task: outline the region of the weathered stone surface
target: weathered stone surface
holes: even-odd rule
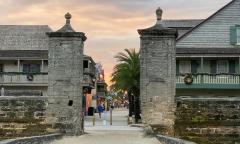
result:
[[[171,137],[164,136],[162,135],[156,135],[156,138],[163,144],[196,144],[196,143],[188,141],[186,141],[179,139]]]
[[[188,140],[194,141],[200,144],[209,144],[213,143],[220,144],[230,144],[240,142],[240,98],[231,98],[227,97],[223,98],[219,98],[215,97],[216,98],[178,98],[177,101],[176,117],[175,128],[175,136]]]
[[[83,43],[86,39],[84,33],[78,32],[73,31],[70,25],[70,18],[66,16],[67,22],[64,28],[59,31],[55,32],[48,33],[49,39],[49,51],[48,80],[48,96],[49,104],[47,118],[47,123],[53,124],[54,128],[59,128],[61,132],[70,135],[78,135],[83,133],[83,121],[82,98],[82,88],[83,68],[82,64],[83,58]]]
[[[173,135],[174,115],[174,110],[175,106],[174,102],[175,92],[175,69],[176,65],[175,58],[175,39],[177,36],[177,31],[173,29],[165,28],[162,26],[158,15],[158,21],[156,25],[148,29],[138,30],[140,37],[141,41],[140,58],[140,93],[142,105],[142,113],[143,123],[150,125],[155,129],[161,128],[163,130],[162,133],[169,135]],[[157,9],[157,14],[161,14],[161,9]]]
[[[49,133],[47,129],[49,126],[45,124],[45,114],[47,103],[47,99],[44,97],[34,97],[36,96],[31,97],[27,96],[28,97],[21,96],[23,97],[15,96],[17,97],[11,96],[4,96],[0,97],[0,103],[5,105],[0,105],[0,139],[6,139],[11,138],[28,136],[41,135]],[[41,107],[41,110],[39,110],[39,107]],[[6,105],[8,106],[3,106]]]
[[[51,134],[49,135],[37,136],[31,137],[27,137],[15,139],[6,140],[1,142],[1,144],[49,144],[54,140],[62,138],[62,135],[60,134]]]

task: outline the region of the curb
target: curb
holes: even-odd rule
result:
[[[61,134],[49,134],[51,135],[35,136],[31,137],[27,137],[12,139],[0,141],[0,144],[32,144],[30,143],[39,144],[45,144],[53,141],[54,140],[62,138],[63,135]]]

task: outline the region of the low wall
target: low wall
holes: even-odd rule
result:
[[[161,135],[156,135],[156,137],[161,143],[162,144],[196,144],[196,143],[183,140],[171,137],[169,137]]]
[[[200,144],[231,144],[235,143],[240,142],[240,98],[232,98],[227,97],[223,98],[178,98],[177,101],[176,117],[175,126],[175,136],[179,138],[196,142]]]
[[[38,144],[46,144],[50,143],[55,140],[58,139],[62,138],[62,135],[60,134],[53,134],[49,135],[37,136],[31,137],[27,137],[15,139],[5,140],[0,142],[2,144],[33,144],[31,143]]]
[[[20,96],[22,97],[16,96],[18,97],[12,96],[0,96],[0,140],[13,138],[18,137],[34,136],[47,134],[52,133],[48,131],[49,125],[45,124],[46,113],[47,101],[45,97],[37,96],[32,97],[30,96]]]

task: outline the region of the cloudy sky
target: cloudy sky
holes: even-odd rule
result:
[[[0,24],[3,25],[20,25],[24,24],[35,25],[49,25],[53,30],[57,30],[65,23],[64,14],[69,11],[72,15],[72,26],[77,31],[85,32],[88,38],[85,44],[85,54],[92,56],[95,61],[103,64],[105,71],[107,83],[109,81],[112,70],[116,62],[113,58],[116,54],[126,48],[139,48],[139,37],[137,33],[137,29],[144,28],[151,26],[155,23],[155,9],[160,6],[164,10],[163,19],[201,19],[206,18],[231,0],[0,0]]]

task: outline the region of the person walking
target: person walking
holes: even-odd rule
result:
[[[103,108],[101,103],[99,103],[97,108],[98,110],[99,116],[101,119],[101,113],[103,112]]]

